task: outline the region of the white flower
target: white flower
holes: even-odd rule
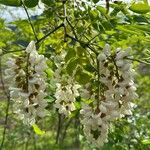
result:
[[[95,93],[89,98],[93,98],[93,102],[89,105],[83,105],[81,111],[80,109],[80,113],[82,116],[81,122],[83,125],[83,130],[87,140],[93,144],[98,147],[102,145],[106,142],[107,142],[109,124],[114,120],[118,118],[120,118],[127,114],[130,115],[132,107],[130,103],[133,99],[137,98],[136,89],[136,87],[133,80],[135,72],[132,68],[132,61],[126,59],[130,54],[131,48],[128,48],[124,50],[117,48],[115,54],[111,53],[111,49],[109,45],[106,44],[102,52],[98,55],[97,59],[98,59],[99,63],[100,87],[100,92],[96,95]],[[95,96],[99,95],[99,99],[97,100]],[[95,138],[95,134],[96,132],[96,136]]]
[[[20,94],[19,96],[18,91],[10,91],[10,97],[15,99],[18,98],[19,98]]]
[[[110,56],[111,54],[110,50],[111,52],[111,48],[109,44],[106,44],[103,49],[103,51],[106,56]]]
[[[91,95],[89,91],[86,89],[82,89],[81,92],[81,94],[80,94],[82,98],[89,99]]]
[[[27,47],[25,51],[28,53],[32,53],[31,52],[36,50],[35,42],[33,41],[31,41]]]
[[[100,53],[97,58],[100,62],[101,62],[107,59],[106,55],[104,53]]]
[[[45,91],[46,87],[45,77],[46,77],[44,72],[46,68],[46,59],[42,56],[37,53],[34,41],[31,41],[27,47],[25,52],[29,54],[28,75],[29,77],[27,81],[26,75],[26,71],[27,61],[26,63],[27,58],[22,57],[18,57],[11,59],[9,59],[7,63],[8,67],[9,68],[5,70],[6,78],[7,79],[12,79],[9,83],[10,96],[13,102],[13,106],[14,112],[18,114],[18,116],[23,122],[27,124],[31,124],[35,123],[36,118],[39,117],[43,117],[46,115],[45,108],[47,104],[46,100],[44,99],[46,95],[47,95]],[[35,72],[38,70],[40,72]]]
[[[5,70],[5,76],[6,74],[5,78],[9,77],[13,77],[12,78],[16,75],[15,71],[11,68]]]
[[[75,83],[74,84],[74,79],[72,77],[66,78],[66,76],[65,75],[60,78],[60,74],[56,75],[56,72],[59,73],[61,73],[61,69],[59,68],[56,70],[55,74],[54,78],[55,77],[56,90],[55,95],[56,100],[54,106],[56,108],[58,108],[58,112],[65,115],[66,117],[71,114],[71,112],[75,110],[76,109],[74,103],[76,99],[79,95],[79,91],[78,90],[80,87],[80,85],[79,85]],[[67,83],[66,81],[67,78]],[[65,83],[64,85],[62,84]],[[58,66],[60,67],[62,66]]]
[[[107,112],[107,108],[101,104],[99,107],[99,108],[102,113],[106,113]]]
[[[116,60],[116,65],[119,67],[123,67],[124,65],[124,61],[122,60],[118,60],[117,62]]]
[[[10,67],[11,68],[17,68],[16,61],[16,60],[12,58],[8,58],[10,59],[6,62],[6,65]]]
[[[119,51],[116,56],[116,60],[123,59],[124,57],[129,56],[129,54],[131,50],[131,48],[127,48],[127,49],[124,50],[126,51]]]
[[[114,119],[119,118],[120,114],[120,113],[114,110],[115,111],[112,111],[110,115],[112,119]]]

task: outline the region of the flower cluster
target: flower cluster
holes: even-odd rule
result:
[[[74,77],[69,77],[65,75],[63,76],[59,75],[61,74],[61,69],[58,68],[55,73],[56,87],[55,99],[56,98],[55,104],[55,108],[57,108],[59,113],[62,114],[66,115],[64,116],[69,116],[73,110],[74,111],[76,109],[74,104],[76,99],[79,95],[78,89],[81,87],[76,83],[75,82],[73,78]]]
[[[132,61],[128,59],[129,57],[130,51],[131,49],[129,48],[122,50],[118,48],[115,52],[111,53],[111,49],[109,45],[107,44],[106,44],[102,52],[98,55],[97,59],[98,63],[98,78],[99,88],[98,93],[96,99],[97,103],[95,104],[96,103],[89,105],[84,105],[80,112],[83,116],[83,118],[81,122],[84,126],[84,132],[87,139],[91,142],[97,146],[100,146],[107,142],[107,136],[110,122],[125,115],[130,115],[131,113],[131,101],[137,97],[136,91],[136,87],[133,81],[135,72],[132,68]]]
[[[47,102],[44,99],[46,95],[46,81],[45,83],[46,76],[45,72],[44,72],[47,67],[46,62],[46,60],[43,55],[40,55],[37,53],[34,41],[31,41],[27,47],[25,51],[25,55],[23,56],[11,58],[7,61],[7,65],[8,67],[5,71],[6,76],[5,78],[10,81],[9,82],[10,86],[9,87],[10,92],[10,96],[13,101],[13,106],[14,112],[18,114],[25,124],[31,124],[35,123],[36,119],[40,117],[41,118],[45,116],[46,112],[45,107],[47,106]]]

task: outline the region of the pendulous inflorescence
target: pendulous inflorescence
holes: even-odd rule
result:
[[[37,118],[41,118],[45,116],[46,114],[45,108],[47,104],[46,100],[44,99],[46,95],[46,76],[45,71],[47,67],[45,58],[43,55],[39,55],[37,51],[36,52],[35,42],[31,41],[27,47],[24,54],[21,56],[17,56],[9,59],[6,64],[7,64],[7,68],[5,71],[5,75],[6,75],[5,79],[9,81],[9,87],[11,100],[13,101],[13,109],[14,113],[18,114],[19,118],[26,124],[31,124],[31,125],[35,123]]]
[[[131,48],[126,48],[128,49],[123,50],[119,48],[114,52],[111,52],[111,47],[107,44],[106,44],[101,53],[97,56],[98,66],[98,92],[97,96],[92,104],[83,104],[83,106],[80,112],[83,118],[82,118],[81,122],[83,126],[84,133],[88,141],[96,145],[97,146],[101,146],[105,143],[107,142],[108,132],[108,131],[111,121],[115,120],[115,119],[123,117],[125,115],[131,115],[132,101],[133,99],[137,98],[136,89],[136,87],[134,83],[134,76],[135,72],[132,68],[132,61],[127,58],[131,56],[130,55]]]

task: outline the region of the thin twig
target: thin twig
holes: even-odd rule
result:
[[[26,63],[27,61],[26,68],[26,91],[28,94],[29,90],[28,92],[29,88],[28,90],[29,80],[28,81],[29,77],[29,60],[30,54],[27,53],[27,57],[26,60],[27,58]]]
[[[75,119],[75,125],[74,123],[76,131],[74,132],[76,133],[75,140],[76,149],[80,149],[80,142],[79,138],[80,130],[80,126],[79,113],[78,113]]]
[[[36,42],[36,45],[47,38],[49,36],[60,28],[64,26],[64,23],[60,24],[60,25],[56,27],[51,31],[40,39]]]
[[[73,37],[68,34],[67,33],[67,37],[77,42],[84,48],[86,47],[90,49],[93,53],[97,55],[97,51],[94,51],[96,50],[92,48],[89,44],[79,40],[74,37]]]
[[[7,104],[5,114],[6,114],[5,117],[4,127],[3,132],[2,139],[0,147],[0,150],[4,149],[3,148],[4,143],[5,141],[6,131],[8,119],[9,113],[10,98],[9,92],[6,91],[8,90],[6,90],[3,78],[2,67],[2,61],[0,56],[0,78],[2,86],[2,88],[4,92],[5,96],[6,94],[7,100]]]
[[[67,17],[66,20],[69,25],[70,26],[75,37],[74,39],[72,38],[74,37],[72,37],[68,35],[69,38],[71,38],[74,40],[79,42],[80,41],[80,43],[85,43],[83,41],[78,40],[78,38],[73,26],[72,25],[68,19]],[[93,62],[94,63],[95,62],[93,56],[89,53],[91,52],[87,51],[89,55],[90,55]],[[93,68],[96,70],[94,66]],[[90,43],[89,41],[88,44]],[[82,45],[82,47],[83,47],[83,46]],[[90,48],[91,50],[91,47]],[[93,49],[92,50],[93,52]],[[95,53],[95,52],[94,51],[94,53]]]
[[[91,38],[88,42],[90,43],[97,37],[102,33],[98,33],[98,34]]]
[[[21,52],[25,49],[23,49],[19,50],[9,51],[5,52],[1,55],[0,56],[10,53],[19,52]]]
[[[98,95],[97,100],[97,108],[99,108],[100,100],[100,70],[99,65],[99,61],[96,57],[97,67],[97,71],[98,75],[97,79],[98,83],[98,86],[97,97]]]
[[[59,140],[61,128],[61,114],[58,113],[58,125],[56,139],[56,143],[57,145]]]
[[[69,126],[72,121],[72,117],[71,120],[70,118],[66,125],[63,133],[61,138],[61,140],[62,138],[61,143],[63,143],[66,136],[66,133],[68,132],[66,132]]]
[[[34,27],[32,23],[28,12],[26,7],[23,2],[22,0],[22,5],[25,11],[28,18],[28,20],[32,29],[33,33],[35,37],[36,41],[38,41],[38,38],[35,31]]]
[[[126,59],[139,62],[140,63],[141,63],[145,64],[150,65],[150,63],[143,61],[138,59],[132,58],[127,57]]]
[[[118,70],[118,67],[116,63],[115,59],[112,55],[111,60],[114,64],[116,72],[116,76],[119,82],[120,78]]]
[[[109,0],[106,0],[106,4],[107,14],[109,11],[109,6],[110,8],[109,4]]]
[[[68,24],[71,28],[74,35],[76,39],[78,39],[77,35],[74,29],[74,28],[70,22],[68,18],[66,18],[66,20]]]
[[[66,1],[62,1],[63,5],[63,10],[64,24],[64,42],[67,42],[66,35],[67,34],[66,23],[67,14],[66,5]]]

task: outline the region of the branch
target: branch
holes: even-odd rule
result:
[[[96,50],[95,52],[95,49],[92,48],[89,44],[90,43],[86,43],[73,37],[68,34],[66,36],[74,41],[78,42],[83,48],[87,47],[88,48],[95,54],[97,55],[98,54]]]
[[[66,136],[67,130],[71,122],[72,122],[72,118],[70,119],[69,120],[66,124],[64,131],[62,135],[62,137],[61,140],[62,138],[61,143],[63,143]]]
[[[109,11],[109,0],[106,0],[106,4],[107,14]]]
[[[29,79],[28,81],[29,77],[29,60],[30,54],[27,53],[27,57],[26,60],[27,58],[26,62],[27,60],[26,69],[26,91],[28,94],[29,90],[29,86],[28,88],[29,84]]]
[[[64,26],[64,23],[60,24],[60,25],[56,27],[51,31],[40,39],[36,42],[36,45],[47,38],[49,36],[60,28]]]
[[[68,19],[67,17],[66,20],[68,24],[71,28],[74,35],[76,39],[78,39],[75,31],[74,28]]]
[[[60,134],[61,128],[61,114],[58,113],[58,125],[56,138],[56,144],[58,144]]]
[[[145,64],[150,65],[150,63],[143,61],[138,59],[132,58],[127,57],[126,59],[139,62],[140,63],[141,63]]]
[[[97,97],[98,95],[97,100],[97,109],[99,109],[100,99],[100,91],[101,93],[100,88],[100,70],[99,66],[100,68],[99,63],[99,61],[96,57],[97,67],[97,71],[98,75],[97,79],[98,83],[98,86]]]
[[[4,143],[6,134],[6,128],[8,127],[6,127],[8,120],[9,113],[8,115],[10,102],[10,96],[8,92],[7,94],[7,90],[6,90],[3,78],[2,69],[2,61],[0,56],[0,78],[2,86],[2,88],[4,92],[5,96],[6,94],[7,100],[7,104],[5,114],[6,114],[5,117],[4,127],[3,132],[2,139],[0,147],[0,150],[4,149],[3,148]]]
[[[24,1],[20,1],[22,2],[22,5],[25,11],[28,18],[28,20],[32,29],[33,33],[35,37],[36,41],[38,41],[38,38],[35,31],[34,27],[32,23],[28,12],[26,7],[23,2]]]
[[[62,1],[63,5],[63,13],[64,17],[63,15],[64,19],[64,42],[67,42],[66,37],[67,32],[66,25],[67,12],[66,7],[66,1]]]
[[[22,50],[15,50],[13,51],[2,52],[4,53],[0,54],[0,58],[1,57],[6,54],[10,53],[19,52],[24,51]]]

